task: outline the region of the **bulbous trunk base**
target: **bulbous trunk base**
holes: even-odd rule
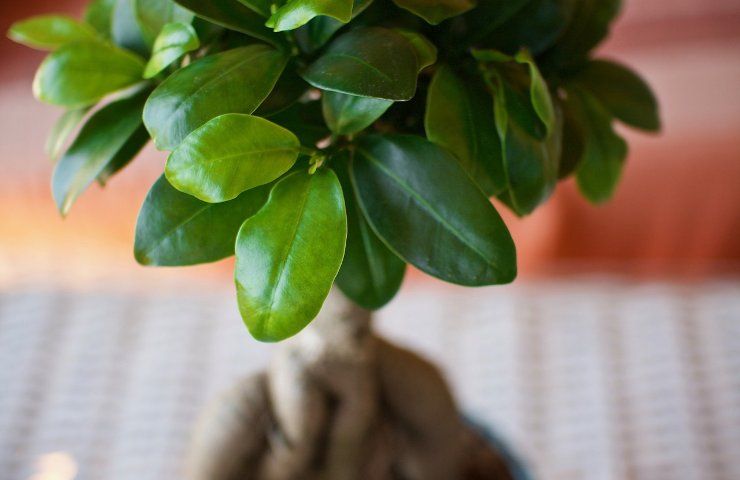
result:
[[[503,459],[478,435],[462,421],[446,382],[435,367],[415,354],[392,344],[375,335],[370,327],[370,313],[355,306],[335,292],[325,308],[309,329],[282,345],[268,371],[246,379],[211,405],[204,413],[197,428],[188,462],[188,473],[191,480],[505,480],[512,478]]]

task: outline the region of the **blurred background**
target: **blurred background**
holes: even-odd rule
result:
[[[464,409],[508,438],[542,479],[740,479],[740,247],[740,3],[736,0],[626,0],[623,15],[601,54],[635,67],[657,91],[665,130],[657,137],[625,131],[631,152],[623,181],[613,202],[597,208],[582,200],[571,182],[563,183],[548,204],[528,219],[506,218],[519,247],[521,278],[514,286],[469,290],[450,287],[412,271],[399,297],[379,315],[379,329],[441,363]],[[61,111],[34,101],[30,83],[43,54],[1,39],[0,55],[0,339],[0,479],[178,479],[190,425],[205,401],[237,378],[264,365],[272,348],[251,341],[238,316],[232,286],[231,261],[185,269],[148,269],[136,265],[132,253],[135,218],[149,186],[160,174],[166,157],[150,148],[104,189],[91,187],[64,221],[57,214],[49,190],[51,165],[43,153],[44,138]],[[45,12],[81,13],[80,0],[35,0],[26,2],[0,2],[0,31],[18,19]]]

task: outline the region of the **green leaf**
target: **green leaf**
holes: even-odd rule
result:
[[[396,5],[413,13],[422,18],[429,23],[435,25],[449,18],[459,15],[472,9],[476,6],[475,0],[393,0]]]
[[[15,42],[34,48],[45,50],[53,50],[70,43],[84,41],[94,41],[99,38],[95,30],[88,25],[66,16],[54,15],[44,15],[30,18],[13,24],[8,32],[8,37]]]
[[[613,116],[625,123],[636,128],[652,132],[659,131],[661,127],[657,101],[649,86],[635,73],[626,67],[613,62],[602,60],[596,60],[588,63],[583,70],[579,71],[571,80],[590,91]]]
[[[113,46],[100,42],[83,42],[70,44],[60,48],[48,56],[41,65],[34,80],[34,93],[40,101],[73,109],[80,108],[94,104],[108,94],[127,88],[141,81],[144,62],[138,56]]]
[[[269,17],[271,14],[271,6],[273,2],[272,0],[237,0],[242,4],[264,17]]]
[[[456,75],[449,66],[443,65],[438,69],[429,86],[425,119],[425,129],[429,140],[453,153],[466,171],[476,182],[486,194],[490,196],[498,194],[506,188],[507,182],[501,155],[501,144],[497,132],[490,98],[482,88],[468,80],[464,81]]]
[[[84,20],[96,30],[101,35],[106,38],[111,38],[112,22],[113,12],[116,4],[116,0],[92,0],[87,6],[84,13]]]
[[[273,28],[276,32],[296,29],[304,25],[317,16],[327,16],[335,19],[343,23],[347,23],[352,19],[353,0],[288,0],[288,2],[277,10],[269,19],[266,24],[268,27]]]
[[[276,46],[284,45],[285,41],[264,26],[264,18],[259,14],[236,0],[174,0],[180,5],[193,12],[198,16],[229,29],[237,31],[265,41]]]
[[[112,38],[115,44],[121,47],[134,52],[144,57],[148,56],[150,52],[150,44],[148,44],[144,30],[138,20],[136,10],[136,4],[137,0],[116,0],[111,23],[111,30]]]
[[[415,49],[404,36],[392,30],[379,27],[356,28],[336,39],[319,59],[309,66],[303,75],[304,79],[317,88],[347,94],[393,100],[409,100],[415,95],[418,68]]]
[[[555,109],[549,88],[533,58],[527,50],[521,50],[515,57],[515,61],[528,66],[530,77],[530,98],[533,107],[538,116],[542,121],[547,129],[548,133],[552,133],[556,119],[555,116]]]
[[[170,156],[167,162],[165,172],[168,180],[177,189],[210,203],[218,203],[233,199],[246,190],[271,182],[289,170],[298,158],[301,143],[294,134],[282,127],[262,118],[243,114],[226,114],[213,119],[190,134]]]
[[[409,263],[437,278],[460,285],[477,286],[512,282],[516,274],[516,257],[514,244],[504,223],[491,203],[453,157],[442,149],[419,136],[366,136],[358,140],[350,172],[363,211],[373,229],[396,254]]]
[[[484,46],[494,48],[512,54],[523,48],[527,48],[535,57],[550,48],[558,39],[568,26],[573,14],[577,0],[530,0],[510,18],[488,34],[480,43]],[[470,14],[475,15],[476,9]]]
[[[136,18],[144,38],[148,45],[153,45],[162,31],[165,25],[172,23],[179,23],[189,25],[193,19],[193,13],[178,5],[172,0],[134,0],[134,6]]]
[[[527,94],[518,89],[507,80],[502,78],[494,95],[494,109],[497,127],[502,146],[504,165],[509,186],[508,194],[510,201],[507,202],[518,215],[527,215],[549,198],[557,182],[559,168],[560,150],[562,135],[562,122],[557,120],[552,131],[548,133],[535,111]]]
[[[296,32],[297,39],[303,49],[309,52],[313,52],[317,50],[330,40],[332,36],[346,24],[331,17],[325,16],[320,16],[315,18]],[[354,0],[352,14],[352,18],[356,17],[371,5],[374,0]]]
[[[382,116],[393,103],[392,101],[380,99],[350,95],[327,91],[322,96],[322,109],[326,123],[335,134],[344,135],[350,135],[365,129]]]
[[[563,127],[562,150],[558,178],[565,179],[574,173],[582,161],[585,145],[585,134],[579,123],[577,116],[569,102],[565,101],[560,102],[563,114]]]
[[[273,189],[266,205],[255,215],[244,222],[237,237],[235,278],[240,312],[251,334],[259,341],[279,341],[296,334],[312,321],[320,311],[338,272],[344,255],[347,231],[347,222],[342,190],[336,176],[331,170],[321,169],[313,175],[298,171],[281,180]]]
[[[83,127],[69,149],[59,161],[54,171],[52,183],[53,195],[61,215],[66,215],[77,197],[114,161],[121,150],[142,126],[141,113],[148,91],[144,91],[134,96],[111,103],[94,114]]]
[[[180,23],[171,23],[164,26],[159,36],[155,42],[152,55],[144,71],[144,78],[153,78],[185,54],[199,48],[200,44],[196,33],[194,29],[191,25]]]
[[[420,71],[434,64],[437,60],[437,48],[430,40],[420,33],[408,30],[398,29],[397,32],[404,36],[411,44],[414,47],[417,59],[418,69]]]
[[[279,51],[266,45],[254,44],[203,58],[176,72],[165,80],[152,94],[145,107],[144,121],[159,150],[174,150],[187,135],[213,118],[226,113],[252,114],[273,89],[287,62],[286,57]]]
[[[572,106],[577,116],[580,126],[585,133],[585,140],[583,156],[576,172],[577,183],[582,194],[591,202],[597,204],[603,203],[611,198],[621,177],[627,153],[627,144],[621,137],[614,132],[612,125],[612,117],[599,101],[589,92],[576,86],[569,86],[568,91],[568,101]]]
[[[294,65],[289,64],[279,79],[271,93],[263,102],[254,113],[257,116],[269,117],[285,110],[297,102],[309,88],[308,84],[297,74]]]
[[[134,251],[137,261],[144,265],[169,266],[182,266],[213,262],[234,255],[234,247],[238,231],[244,221],[259,211],[267,200],[271,186],[267,185],[245,192],[232,201],[216,204],[203,202],[172,187],[163,175],[153,185],[144,202],[137,221]]]
[[[622,0],[575,0],[574,10],[567,28],[562,34],[555,45],[545,53],[542,64],[551,65],[558,69],[568,67],[582,63],[596,46],[603,41],[608,34],[610,26],[621,10]]]
[[[305,103],[297,103],[283,111],[271,116],[270,120],[294,133],[300,140],[302,145],[314,145],[318,142],[329,137],[331,133],[327,127],[322,115],[322,106],[320,101],[312,101]]]
[[[332,159],[332,165],[339,179],[343,189],[347,215],[348,230],[345,256],[335,282],[343,293],[363,308],[375,310],[382,307],[394,297],[400,288],[404,277],[406,266],[405,262],[393,253],[372,230],[359,207],[347,168],[350,156],[344,153]]]
[[[112,159],[103,169],[98,175],[96,179],[101,186],[105,186],[110,179],[134,160],[134,159],[150,139],[145,127],[141,124],[134,133],[124,144]]]
[[[83,120],[89,111],[89,108],[82,108],[67,111],[56,121],[46,141],[45,150],[50,159],[54,162],[56,162],[63,150],[67,140],[70,136]]]
[[[481,39],[486,37],[496,29],[507,21],[526,6],[531,0],[481,0],[475,8],[464,15],[465,21],[468,27],[468,33],[471,43],[476,43]]]

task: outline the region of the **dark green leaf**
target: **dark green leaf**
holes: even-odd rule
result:
[[[244,223],[237,236],[235,277],[240,311],[252,335],[259,341],[279,341],[296,334],[312,321],[319,312],[338,272],[344,255],[347,231],[346,213],[341,186],[332,170],[322,169],[312,175],[299,171],[281,180],[273,189],[266,206]]]
[[[478,4],[475,8],[464,15],[470,38],[474,42],[486,37],[516,14],[519,11],[532,0],[479,0]]]
[[[362,97],[327,91],[323,93],[322,104],[323,113],[326,123],[333,132],[340,135],[350,135],[365,129],[377,120],[393,103],[393,101],[366,97]]]
[[[88,25],[66,16],[54,15],[44,15],[27,19],[13,24],[8,32],[8,37],[14,41],[30,47],[45,50],[53,50],[70,43],[82,41],[94,41],[99,38],[95,30]]]
[[[258,116],[269,117],[285,110],[297,102],[310,86],[295,72],[295,66],[289,65],[281,76],[270,94],[253,114]]]
[[[327,16],[335,19],[343,23],[349,22],[352,16],[353,4],[353,0],[288,0],[288,2],[281,7],[271,16],[266,25],[276,31],[292,30],[301,27],[317,16]]]
[[[271,186],[267,185],[245,192],[232,201],[216,204],[206,203],[177,190],[169,184],[165,177],[161,176],[153,186],[146,198],[138,217],[134,250],[137,261],[144,265],[169,266],[183,266],[217,261],[234,254],[234,247],[238,231],[243,222],[257,212],[267,200]]]
[[[585,145],[585,134],[579,123],[575,113],[573,112],[569,102],[561,101],[563,116],[563,128],[562,151],[558,177],[563,180],[573,174],[579,166],[583,156]]]
[[[506,188],[507,182],[501,155],[501,145],[496,128],[490,96],[479,86],[456,76],[449,66],[440,66],[429,87],[425,120],[425,127],[428,139],[445,148],[454,154],[471,177],[488,196],[496,195]]]
[[[81,108],[96,103],[106,95],[133,85],[140,82],[144,65],[143,60],[134,54],[101,42],[83,42],[70,44],[62,47],[49,55],[41,65],[34,80],[34,93],[40,101],[72,109]]]
[[[538,67],[531,55],[525,49],[515,55],[515,61],[528,66],[530,77],[530,99],[533,107],[539,118],[543,122],[549,133],[553,130],[555,122],[555,109],[549,88],[546,82],[542,76]]]
[[[237,0],[241,3],[255,12],[266,18],[271,15],[271,5],[273,4],[273,0]]]
[[[340,180],[344,194],[348,223],[347,246],[341,268],[335,282],[345,295],[364,308],[369,309],[379,309],[389,302],[399,290],[405,273],[405,262],[393,253],[388,248],[372,230],[363,215],[355,196],[354,188],[351,184],[348,169],[349,156],[345,153],[332,159],[332,165]]]
[[[150,51],[150,46],[147,42],[145,34],[137,18],[136,11],[136,0],[116,0],[111,24],[112,38],[116,45],[135,52],[145,57],[149,55]]]
[[[190,10],[200,17],[225,27],[251,36],[260,39],[277,46],[285,44],[283,39],[265,27],[263,16],[235,0],[174,0],[180,5]]]
[[[354,95],[394,100],[408,100],[414,97],[418,70],[415,49],[404,36],[392,30],[379,27],[355,29],[337,38],[328,48],[325,53],[304,72],[303,77],[312,85],[321,89]]]
[[[660,131],[660,121],[657,101],[650,88],[638,75],[626,67],[613,62],[601,60],[596,60],[588,63],[584,69],[578,72],[571,80],[593,93],[599,101],[614,117],[631,126],[648,131]]]
[[[301,45],[306,51],[311,52],[315,51],[322,47],[333,35],[346,24],[329,16],[320,16],[315,18],[296,32],[296,36]],[[354,18],[365,10],[374,0],[354,0],[352,16]]]
[[[76,199],[116,157],[120,151],[141,126],[141,112],[148,92],[144,91],[132,97],[117,101],[108,105],[97,112],[88,120],[69,149],[57,164],[53,174],[52,187],[54,198],[62,215],[66,215]]]
[[[226,114],[213,119],[189,135],[168,158],[165,171],[169,182],[177,189],[210,203],[218,203],[233,199],[246,190],[271,182],[289,170],[298,158],[300,147],[299,139],[288,130],[263,118],[241,114]]]
[[[216,116],[228,113],[252,114],[272,90],[283,70],[287,60],[282,53],[273,48],[259,44],[236,49],[203,58],[173,74],[156,89],[148,101],[144,113],[144,121],[159,150],[174,150],[187,135]]]
[[[474,8],[477,3],[473,0],[393,0],[395,4],[419,16],[431,24],[437,24],[447,19],[461,14]]]
[[[590,201],[597,204],[605,202],[611,198],[621,177],[627,152],[627,143],[614,132],[612,125],[612,117],[599,101],[588,91],[571,85],[568,89],[568,100],[577,116],[580,126],[585,133],[585,140],[583,156],[576,172],[577,183],[584,196]]]
[[[422,270],[445,281],[462,285],[477,286],[511,282],[516,275],[516,261],[515,248],[508,230],[494,207],[453,157],[440,148],[422,138],[410,136],[365,136],[358,141],[355,156],[351,164],[351,176],[363,211],[373,229],[397,255]]]
[[[199,48],[200,44],[196,33],[194,29],[191,25],[182,23],[171,23],[164,26],[159,36],[155,42],[152,55],[145,69],[144,74],[144,78],[153,78],[185,54]]]
[[[193,13],[178,5],[172,0],[134,0],[135,15],[145,40],[149,45],[153,45],[165,26],[170,23],[179,23],[189,25],[193,19]]]
[[[52,161],[56,162],[63,150],[68,138],[80,124],[88,112],[90,108],[80,108],[82,109],[69,110],[62,115],[57,121],[53,127],[47,139],[45,147],[45,151]]]
[[[429,66],[433,65],[437,60],[437,48],[430,40],[420,33],[408,30],[399,29],[397,31],[407,39],[411,44],[414,47],[417,59],[418,69],[420,71]]]
[[[105,186],[110,179],[134,160],[134,159],[148,142],[150,138],[145,128],[142,123],[137,129],[100,173],[96,179],[101,186]]]
[[[106,38],[111,38],[112,22],[113,11],[114,11],[116,0],[92,0],[87,6],[84,13],[84,20],[96,30],[97,30],[99,34]]]
[[[280,125],[294,133],[300,140],[302,144],[307,146],[314,145],[318,142],[330,136],[331,132],[328,129],[322,115],[322,106],[320,101],[312,101],[307,103],[297,103],[285,110],[277,114],[270,117],[270,120]]]

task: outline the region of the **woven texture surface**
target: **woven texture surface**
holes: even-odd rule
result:
[[[735,480],[740,474],[740,282],[720,282],[696,285],[628,284],[610,280],[585,279],[563,283],[540,283],[490,289],[408,289],[379,316],[378,328],[389,336],[440,362],[465,410],[485,424],[491,425],[523,455],[541,480],[682,480]],[[114,288],[75,293],[56,288],[7,287],[0,292],[0,478],[7,480],[74,478],[70,476],[45,477],[41,472],[76,464],[76,479],[155,480],[181,478],[181,465],[191,424],[205,401],[239,377],[266,364],[272,347],[251,341],[239,319],[231,292],[168,289],[169,293],[120,292]],[[49,462],[53,452],[61,452],[66,462]]]

